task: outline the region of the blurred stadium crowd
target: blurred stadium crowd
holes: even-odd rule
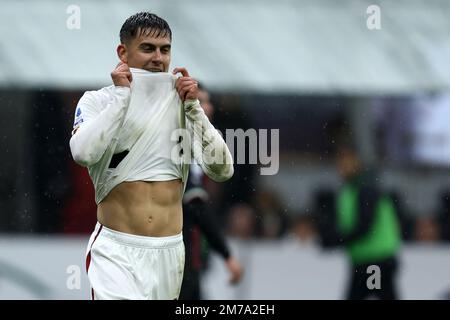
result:
[[[280,174],[284,173],[286,167],[303,167],[308,176],[328,172],[333,178],[329,185],[308,190],[310,200],[298,199],[301,205],[292,205],[295,200],[284,201],[286,194],[276,188],[278,181],[272,176],[264,176],[266,180],[274,182],[272,186],[261,179],[259,165],[247,164],[235,164],[236,172],[233,178],[223,186],[207,180],[207,188],[211,196],[209,211],[225,226],[228,235],[243,239],[279,239],[285,237],[296,237],[302,240],[327,238],[327,233],[332,232],[336,191],[339,185],[335,164],[337,133],[339,129],[352,123],[351,97],[307,97],[291,95],[272,97],[217,93],[212,92],[211,99],[216,108],[214,123],[223,133],[226,129],[273,128],[276,124],[280,129]],[[96,208],[93,195],[93,189],[86,170],[72,162],[68,145],[72,124],[74,107],[82,92],[74,91],[30,90],[24,93],[30,97],[30,112],[27,131],[28,138],[23,165],[18,173],[14,158],[9,158],[6,149],[2,169],[2,212],[0,228],[4,232],[89,234],[96,220]],[[444,185],[420,201],[430,202],[434,211],[410,210],[407,204],[411,185],[400,180],[395,187],[386,187],[384,191],[394,199],[401,220],[403,240],[435,242],[450,240],[449,185]],[[367,112],[366,118],[379,118],[373,130],[377,160],[372,167],[380,172],[406,171],[419,176],[436,177],[431,183],[439,184],[439,177],[446,172],[445,165],[423,164],[412,157],[404,160],[389,150],[389,144],[401,140],[392,148],[397,151],[409,148],[412,142],[404,137],[415,138],[411,127],[389,137],[389,130],[383,127],[386,117],[396,112],[387,112],[381,117],[377,114],[381,107],[380,103],[391,104],[393,99],[384,99],[374,107],[373,98],[366,97],[367,109],[377,112]],[[300,171],[289,183],[300,185],[305,184]],[[404,99],[404,109],[414,113],[414,108]],[[3,97],[4,103],[14,105],[14,100]],[[22,179],[22,190],[17,187],[17,178]],[[413,188],[420,189],[424,187],[418,182]],[[9,96],[15,96],[18,92],[10,91]],[[15,139],[13,133],[5,139]],[[358,132],[351,132],[354,140]],[[396,122],[390,117],[391,126]],[[402,117],[402,126],[407,125]]]

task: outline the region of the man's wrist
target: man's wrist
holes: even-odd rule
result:
[[[197,105],[201,108],[200,103],[198,99],[188,99],[183,102],[184,106],[186,109],[190,109]]]
[[[185,100],[183,103],[185,111],[187,117],[194,121],[197,120],[202,117],[201,114],[205,114],[200,104],[199,100]]]

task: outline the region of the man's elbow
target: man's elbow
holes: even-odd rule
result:
[[[74,161],[81,166],[86,167],[88,167],[94,164],[94,162],[89,157],[85,155],[81,152],[73,152],[72,150],[72,156]]]
[[[86,167],[87,167],[91,166],[97,162],[94,158],[88,151],[88,150],[81,148],[74,143],[73,139],[71,139],[70,142],[70,146],[72,157],[75,162],[81,166]]]
[[[225,166],[223,166],[219,169],[221,170],[216,170],[210,174],[208,176],[213,180],[216,182],[224,182],[228,180],[232,177],[234,173],[234,169],[233,164],[229,164]]]
[[[224,179],[223,181],[227,181],[227,180],[231,179],[234,174],[234,168],[233,164],[229,164],[231,165],[227,166],[227,171],[226,169],[223,175]]]

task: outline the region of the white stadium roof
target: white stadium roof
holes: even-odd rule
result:
[[[255,92],[328,93],[360,94],[399,93],[428,90],[448,90],[450,86],[450,0],[393,0],[389,1],[339,0],[197,0],[94,1],[90,0],[62,1],[2,0],[0,4],[0,87],[79,88],[99,87],[110,83],[109,73],[118,61],[115,53],[120,27],[127,17],[139,11],[149,10],[166,19],[173,30],[173,53],[172,66],[186,66],[191,73],[215,90]],[[375,3],[381,8],[381,30],[369,30],[366,25],[367,7]],[[67,11],[70,4],[78,5],[81,14],[80,29],[68,29],[66,24],[70,15]]]

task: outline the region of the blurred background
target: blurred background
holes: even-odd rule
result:
[[[83,92],[111,85],[110,73],[118,62],[115,49],[119,41],[118,32],[126,18],[139,11],[151,11],[167,20],[173,32],[172,67],[183,66],[208,89],[215,109],[213,124],[224,133],[226,129],[279,129],[279,171],[274,175],[260,175],[261,164],[235,164],[235,176],[223,185],[207,181],[210,214],[221,224],[235,254],[245,268],[244,280],[234,288],[227,284],[227,273],[220,257],[210,253],[207,241],[202,242],[204,257],[202,286],[207,299],[344,299],[348,279],[348,258],[336,232],[336,200],[343,183],[336,165],[342,131],[355,148],[363,166],[376,172],[381,192],[392,199],[401,229],[402,244],[398,254],[399,266],[397,280],[400,299],[450,299],[450,51],[450,1],[444,0],[276,0],[222,0],[112,1],[0,0],[0,202],[0,299],[89,299],[89,287],[84,270],[84,253],[96,220],[94,193],[87,171],[72,160],[69,145],[75,107]],[[374,18],[377,13],[367,9],[372,5],[379,7],[379,20]]]

